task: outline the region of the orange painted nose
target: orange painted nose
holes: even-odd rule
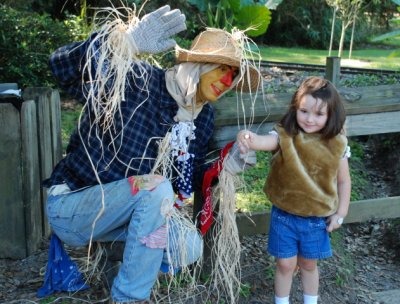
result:
[[[226,86],[230,87],[232,85],[234,72],[233,70],[229,70],[220,80],[220,82],[224,84]]]

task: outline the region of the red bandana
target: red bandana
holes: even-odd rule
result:
[[[221,150],[219,159],[205,172],[203,180],[202,189],[204,200],[203,208],[201,212],[200,221],[200,229],[202,234],[205,235],[212,223],[213,219],[212,212],[211,189],[211,185],[214,179],[218,178],[219,173],[222,169],[222,164],[226,155],[227,155],[234,143],[234,141],[229,143]]]

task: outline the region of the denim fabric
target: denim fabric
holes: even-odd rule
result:
[[[293,215],[273,206],[271,213],[270,227],[268,245],[268,252],[272,255],[279,258],[289,258],[299,255],[307,259],[320,259],[332,256],[329,235],[326,229],[326,217],[304,217]]]
[[[94,186],[80,191],[62,195],[52,196],[48,198],[47,210],[49,222],[54,232],[68,245],[77,246],[87,245],[93,235],[93,240],[108,241],[126,241],[121,267],[112,287],[112,297],[114,301],[122,302],[149,299],[151,290],[154,284],[163,259],[165,250],[161,248],[148,248],[141,242],[142,238],[150,234],[166,223],[166,219],[160,212],[162,203],[168,200],[173,204],[174,194],[170,182],[166,180],[151,191],[141,189],[137,194],[132,195],[128,178],[111,183],[102,185],[103,191],[100,186]],[[194,262],[200,257],[202,248],[201,239],[195,229],[190,233],[186,234],[188,248],[194,249],[188,251],[193,255],[186,257],[187,264]],[[169,250],[173,256],[175,251],[171,243]],[[102,195],[104,195],[104,206],[102,206]],[[170,229],[169,233],[174,233],[174,229]],[[99,212],[104,208],[100,216]]]

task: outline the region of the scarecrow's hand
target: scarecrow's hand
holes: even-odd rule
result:
[[[227,156],[227,158],[224,162],[224,168],[230,173],[234,175],[239,173],[252,167],[256,164],[256,155],[255,151],[251,150],[244,154],[241,154],[238,147],[237,143],[235,143],[230,150]]]
[[[175,40],[170,37],[186,29],[185,16],[181,13],[179,9],[170,10],[170,6],[166,5],[153,12],[146,15],[134,26],[127,31],[132,37],[134,46],[137,48],[139,54],[142,53],[146,53],[155,54],[169,49],[175,46],[176,44]]]

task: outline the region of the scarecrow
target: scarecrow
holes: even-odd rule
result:
[[[186,29],[184,16],[179,10],[164,6],[140,19],[126,7],[127,17],[120,10],[110,9],[101,12],[103,22],[86,41],[73,43],[56,50],[50,58],[50,67],[60,87],[84,105],[76,131],[72,134],[65,157],[60,161],[44,184],[48,189],[47,215],[54,234],[65,243],[72,246],[91,246],[93,241],[125,241],[123,261],[111,289],[112,300],[116,303],[131,303],[149,300],[160,268],[173,274],[179,271],[186,274],[189,265],[200,259],[203,247],[202,237],[212,222],[212,204],[209,198],[201,216],[201,234],[194,223],[179,209],[192,194],[196,178],[206,176],[204,191],[210,197],[211,181],[219,176],[221,187],[234,187],[228,178],[255,161],[252,157],[241,157],[235,146],[226,148],[218,161],[210,168],[206,163],[207,145],[214,129],[212,103],[232,89],[239,92],[256,92],[260,82],[260,75],[256,65],[247,59],[248,40],[242,31],[231,33],[216,29],[208,29],[198,35],[189,50],[178,47],[172,36]],[[142,54],[157,54],[175,46],[176,50],[177,64],[168,70],[161,69],[141,59]],[[236,289],[231,286],[226,289],[235,297]],[[51,286],[46,293],[63,288]],[[232,231],[238,241],[237,232]],[[237,257],[240,247],[235,249]]]

